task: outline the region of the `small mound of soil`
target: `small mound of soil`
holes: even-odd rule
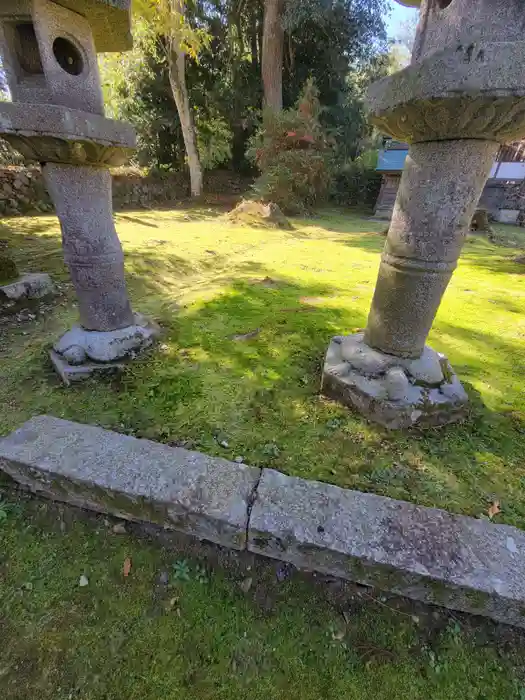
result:
[[[283,213],[278,205],[274,203],[264,203],[259,201],[249,200],[243,200],[232,211],[225,215],[225,219],[231,223],[270,228],[275,228],[287,230],[293,230],[293,227]]]

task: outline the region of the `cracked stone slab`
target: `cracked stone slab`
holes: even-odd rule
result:
[[[509,527],[370,494],[347,490],[327,484],[287,476],[264,468],[252,509],[248,534],[248,551],[291,563],[300,568],[325,573],[440,606],[489,617],[498,621],[525,628],[525,532]]]
[[[16,481],[33,492],[54,500],[128,520],[149,522],[235,549],[245,549],[249,507],[260,476],[259,469],[190,451],[123,435],[91,426],[78,424],[47,416],[40,416],[32,419],[6,438],[0,440],[0,468]]]

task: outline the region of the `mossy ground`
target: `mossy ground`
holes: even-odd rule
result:
[[[288,473],[478,516],[485,514],[492,500],[501,500],[499,521],[524,527],[525,519],[525,312],[525,269],[512,261],[518,250],[490,243],[484,236],[470,236],[431,333],[430,344],[446,353],[471,394],[472,414],[466,423],[426,432],[389,433],[318,395],[323,357],[332,335],[354,331],[365,326],[384,239],[379,233],[384,226],[353,214],[331,211],[309,220],[294,220],[293,232],[228,225],[214,209],[117,213],[116,222],[125,249],[128,280],[134,307],[157,318],[165,330],[160,346],[150,355],[134,363],[121,379],[109,382],[93,381],[67,390],[59,383],[46,356],[49,345],[77,319],[73,290],[65,285],[65,296],[35,320],[7,325],[0,340],[0,435],[14,429],[34,414],[46,413],[170,443],[177,443],[229,458],[242,456],[247,463],[274,467]],[[54,216],[10,219],[2,228],[21,270],[47,271],[67,286],[68,278],[62,259],[59,224]],[[525,246],[524,229],[496,227],[500,241]]]
[[[522,700],[525,696],[525,663],[522,634],[481,620],[452,615],[354,587],[340,588],[337,583],[300,576],[269,561],[237,561],[228,553],[229,566],[209,552],[202,558],[197,551],[161,546],[132,534],[114,534],[110,522],[49,504],[17,498],[9,491],[0,505],[0,697],[12,700],[223,700],[347,700],[407,698],[414,700]],[[122,565],[129,557],[132,571],[124,578]]]
[[[132,366],[121,379],[64,389],[46,359],[49,345],[76,320],[74,297],[62,259],[59,228],[55,217],[12,219],[4,227],[21,270],[50,272],[63,286],[64,296],[32,317],[3,319],[0,343],[0,434],[9,432],[34,414],[47,413],[230,457],[242,455],[248,463],[272,466],[291,473],[480,516],[495,497],[502,501],[501,521],[523,526],[525,511],[525,394],[525,294],[523,268],[511,262],[516,252],[471,236],[432,331],[431,344],[447,353],[472,394],[472,415],[467,423],[438,431],[389,434],[319,396],[320,369],[330,336],[364,327],[383,243],[381,225],[335,211],[295,225],[294,232],[228,226],[210,209],[118,214],[116,220],[125,249],[128,277],[134,306],[160,320],[165,330],[160,348]],[[16,497],[8,488],[0,499],[0,696],[15,700],[205,700],[347,699],[524,700],[525,666],[522,635],[504,628],[360,592],[343,600],[328,583],[280,576],[275,564],[232,572],[192,553],[158,545],[133,535],[115,535],[102,518],[83,519],[79,513]],[[525,246],[522,229],[498,228],[503,241]],[[122,577],[123,562],[132,558],[131,576]],[[247,593],[239,584],[254,579]],[[83,574],[89,585],[78,586]]]

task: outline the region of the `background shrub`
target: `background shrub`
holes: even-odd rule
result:
[[[331,145],[319,121],[321,109],[316,88],[313,80],[308,80],[296,108],[279,112],[269,111],[265,113],[262,127],[253,139],[247,155],[256,164],[261,174],[252,187],[254,197],[266,202],[276,202],[286,214],[303,214],[325,201],[330,191],[331,179],[330,169],[332,152]]]
[[[333,179],[332,198],[339,206],[357,206],[367,209],[373,209],[381,187],[382,175],[376,170],[378,154],[376,149],[365,152],[354,160],[345,163],[337,169]]]

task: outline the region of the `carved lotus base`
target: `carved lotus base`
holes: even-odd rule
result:
[[[435,53],[395,74],[373,84],[368,91],[368,103],[373,123],[380,129],[398,139],[410,143],[441,140],[478,139],[500,142],[507,142],[520,139],[525,135],[525,42],[503,43],[480,42]]]

